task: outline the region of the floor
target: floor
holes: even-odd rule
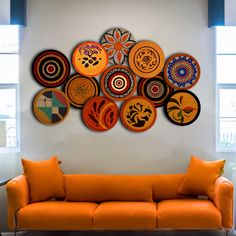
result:
[[[153,232],[143,231],[136,232],[132,231],[115,231],[111,232],[103,231],[98,231],[94,232],[88,231],[79,232],[73,231],[71,232],[63,231],[45,232],[41,232],[33,231],[31,232],[27,232],[23,234],[19,234],[22,236],[224,236],[227,234],[223,231],[151,231]],[[231,236],[235,234],[231,233],[230,236]]]

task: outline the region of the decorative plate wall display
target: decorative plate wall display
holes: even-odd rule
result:
[[[164,108],[166,114],[168,119],[173,123],[177,125],[183,126],[188,125],[194,122],[198,117],[201,109],[200,102],[195,94],[189,91],[185,90],[179,90],[170,95],[169,98],[168,98]]]
[[[112,64],[122,64],[126,62],[127,62],[128,55],[130,50],[134,45],[136,43],[134,37],[130,32],[125,29],[121,28],[113,28],[109,30],[102,36],[101,43],[101,45],[105,48],[108,54],[109,58],[109,62]]]
[[[113,66],[108,68],[103,74],[101,78],[100,85],[101,83],[101,88],[104,94],[105,95],[109,98],[113,100],[124,100],[132,96],[135,91],[137,86],[137,82],[136,77],[129,68],[125,66],[117,65],[118,66]]]
[[[156,120],[157,115],[156,110],[152,102],[142,96],[134,96],[125,101],[121,109],[121,118],[122,122],[126,128],[133,131],[140,132],[145,131],[152,127]]]
[[[108,63],[108,56],[106,51],[99,43],[95,42],[85,42],[80,44],[74,49],[72,57],[72,63],[76,71],[84,76],[93,77],[98,75],[104,71]]]
[[[193,87],[198,81],[200,77],[200,67],[196,59],[190,55],[182,53],[180,54],[175,54],[170,57],[166,62],[164,68],[164,76],[168,84],[175,89],[189,89]]]
[[[33,104],[33,110],[36,117],[39,121],[47,125],[52,125],[60,122],[64,120],[68,114],[68,113],[70,109],[70,105],[69,101],[67,97],[63,92],[58,89],[52,88],[47,88],[49,89],[44,89],[42,90],[35,96]]]
[[[66,84],[65,88],[65,92],[67,95],[72,105],[79,108],[82,108],[87,100],[92,97],[98,96],[100,94],[100,90],[99,85],[96,79],[92,77],[90,78],[76,74],[71,77]]]
[[[159,74],[162,70],[164,65],[165,58],[164,53],[160,46],[157,44],[153,42],[149,41],[142,41],[133,46],[129,54],[129,64],[132,71],[138,76],[145,78],[150,78],[154,77]]]
[[[107,98],[103,96],[98,96],[88,100],[85,104],[82,111],[82,117],[84,122],[87,127],[95,131],[106,131],[114,127],[116,124],[119,118],[119,110],[115,102],[114,102]]]
[[[142,78],[139,80],[138,87],[138,94],[145,97],[153,102],[155,107],[158,107],[163,106],[164,103],[166,99],[170,94],[174,92],[174,89],[168,85],[167,86],[166,82],[162,76],[157,76],[155,77],[150,79],[146,79]]]
[[[69,77],[70,71],[70,64],[68,60],[64,54],[56,50],[45,50],[38,54],[34,59],[32,66],[32,72],[35,79],[38,83],[46,87],[55,87],[59,86],[64,83],[67,78]]]

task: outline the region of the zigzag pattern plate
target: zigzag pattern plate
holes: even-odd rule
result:
[[[33,104],[33,110],[36,117],[39,121],[47,125],[52,125],[60,122],[64,120],[68,114],[70,109],[70,105],[69,101],[67,97],[63,92],[58,89],[52,88],[47,88],[49,89],[44,89],[42,90],[35,96]]]

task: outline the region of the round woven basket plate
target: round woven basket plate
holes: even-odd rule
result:
[[[41,52],[34,58],[32,66],[32,72],[34,77],[37,82],[45,87],[55,87],[59,86],[64,83],[67,78],[69,77],[70,71],[70,64],[68,60],[64,54],[58,51],[54,50],[46,50]]]
[[[156,76],[155,78],[147,79],[142,78],[139,80],[138,87],[138,94],[145,97],[153,102],[153,103],[155,107],[159,107],[163,106],[166,99],[170,94],[174,92],[174,89],[166,84],[166,82],[162,76]]]
[[[68,81],[66,84],[65,88],[65,92],[67,95],[72,105],[78,108],[82,108],[87,100],[100,94],[100,90],[99,85],[96,79],[92,77],[90,78],[84,76],[78,75],[73,75]]]
[[[105,131],[109,130],[115,126],[119,118],[119,110],[115,102],[114,102],[107,98],[103,96],[98,96],[88,100],[85,104],[82,111],[82,117],[84,122],[87,127],[95,131]]]
[[[134,46],[135,42],[136,44],[134,37],[128,30],[121,28],[113,28],[109,30],[102,36],[101,43],[101,45],[105,48],[108,54],[109,58],[109,62],[112,64],[120,64],[127,63],[127,60],[130,49]]]
[[[99,43],[93,42],[85,42],[80,44],[74,49],[72,57],[72,63],[76,71],[82,75],[90,77],[96,76],[103,72],[105,69],[108,63],[108,56],[106,51]]]
[[[200,113],[201,107],[200,102],[196,95],[193,93],[189,91],[185,90],[178,90],[168,97],[164,107],[164,109],[168,119],[173,123],[177,125],[183,126],[188,125],[194,122],[198,117]]]
[[[51,125],[56,124],[64,120],[68,114],[70,109],[70,105],[69,101],[67,97],[63,92],[58,89],[52,88],[47,88],[49,89],[44,89],[39,92],[35,97],[33,103],[33,111],[36,118],[41,122],[47,125]]]
[[[113,100],[124,100],[132,96],[135,91],[137,86],[137,82],[136,77],[127,66],[118,65],[117,66],[113,66],[108,68],[103,74],[100,81],[102,91],[103,91],[104,95]]]
[[[121,110],[121,120],[125,127],[132,131],[140,132],[145,131],[152,127],[154,124],[156,120],[157,114],[156,110],[152,102],[142,96],[134,96],[123,103]]]
[[[160,46],[157,44],[153,42],[149,41],[142,41],[134,45],[129,54],[129,63],[130,67],[134,73],[140,77],[145,78],[150,78],[154,77],[159,74],[162,70],[164,65],[165,58],[164,53]]]
[[[176,54],[171,56],[166,62],[164,68],[164,76],[168,84],[175,89],[189,89],[193,87],[198,81],[200,77],[200,67],[196,59],[190,55],[181,53],[183,54]]]

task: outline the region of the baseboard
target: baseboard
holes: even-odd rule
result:
[[[14,236],[15,235],[14,232],[1,232],[1,236]],[[23,236],[24,234],[24,232],[17,232],[17,236]]]

